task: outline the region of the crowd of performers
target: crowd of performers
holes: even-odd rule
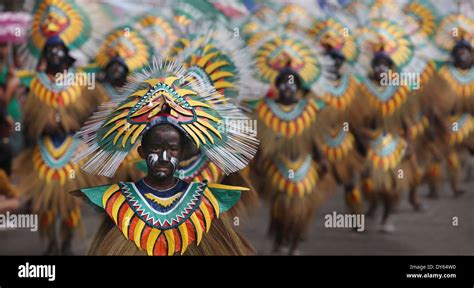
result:
[[[394,232],[394,210],[406,197],[415,211],[427,210],[417,190],[427,184],[430,197],[436,198],[446,178],[455,197],[461,196],[465,161],[474,151],[474,128],[473,9],[469,1],[275,1],[137,1],[40,0],[26,1],[24,10],[0,14],[2,26],[0,41],[0,97],[1,103],[0,212],[25,209],[39,215],[41,232],[47,242],[46,255],[71,254],[71,241],[81,228],[81,205],[97,206],[104,219],[88,252],[95,255],[248,255],[257,252],[233,227],[235,220],[261,208],[259,200],[270,203],[268,231],[275,252],[296,253],[318,210],[330,196],[340,190],[349,214],[381,215],[379,231]]]

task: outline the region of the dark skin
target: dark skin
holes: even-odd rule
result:
[[[326,53],[326,54],[330,56],[333,61],[334,61],[330,71],[334,74],[337,80],[339,80],[342,76],[342,68],[345,62],[345,60],[344,56],[336,52],[331,50],[327,50]]]
[[[46,61],[46,73],[50,75],[54,75],[68,69],[69,65],[67,63],[68,54],[64,46],[60,44],[54,44],[56,45],[51,45],[46,48],[44,56]]]
[[[388,58],[383,57],[379,57],[379,58],[374,59],[371,64],[372,70],[373,72],[371,76],[371,79],[379,83],[382,79],[384,74],[388,74],[389,70],[393,70],[394,66],[392,61]]]
[[[291,105],[296,104],[299,100],[298,93],[301,89],[299,82],[296,75],[286,74],[288,75],[282,75],[278,77],[275,84],[278,92],[278,97],[275,102],[285,105]]]
[[[454,65],[455,67],[460,69],[463,70],[469,70],[472,66],[473,59],[472,54],[472,49],[470,49],[466,47],[460,47],[453,51]]]
[[[111,62],[107,67],[105,73],[105,81],[109,83],[113,86],[116,87],[122,87],[125,83],[127,79],[128,71],[128,67],[118,62]]]
[[[176,157],[180,162],[183,154],[183,141],[182,137],[184,137],[177,129],[170,125],[164,124],[155,126],[148,131],[147,131],[142,140],[141,146],[138,147],[138,152],[141,158],[146,160],[151,153],[159,154],[163,151],[166,151],[168,157]],[[165,190],[171,188],[176,184],[177,180],[174,176],[174,169],[170,162],[157,162],[152,168],[147,160],[148,174],[144,179],[147,184],[157,190]]]

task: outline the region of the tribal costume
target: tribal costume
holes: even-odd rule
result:
[[[370,47],[373,51],[363,51],[358,62],[359,74],[368,76],[363,78],[358,101],[369,104],[369,113],[363,117],[365,122],[360,126],[358,134],[364,136],[366,143],[368,168],[364,187],[371,190],[364,191],[371,203],[368,214],[373,215],[379,198],[383,200],[384,208],[380,231],[391,232],[394,228],[388,220],[392,210],[403,189],[410,188],[410,198],[414,198],[415,189],[419,182],[416,176],[420,171],[415,157],[409,132],[416,123],[415,119],[420,110],[420,97],[416,90],[434,73],[434,64],[421,58],[430,47],[426,39],[419,30],[406,30],[394,20],[376,18],[369,20],[367,27],[361,28],[356,36],[360,47],[366,50]],[[411,73],[422,75],[419,79],[411,78],[402,83],[402,75]],[[404,20],[400,11],[391,11],[397,22]],[[373,6],[382,10],[382,7]]]
[[[469,136],[470,132],[470,116],[474,111],[474,69],[472,65],[472,46],[474,42],[471,37],[474,32],[474,21],[463,14],[452,13],[445,16],[439,24],[439,28],[434,37],[435,44],[441,49],[444,54],[437,63],[437,73],[428,84],[423,95],[424,105],[430,118],[430,125],[433,131],[432,143],[436,145],[436,153],[432,153],[428,170],[426,174],[426,178],[430,187],[430,197],[437,197],[439,186],[442,179],[442,170],[443,162],[446,162],[451,187],[455,196],[463,194],[458,185],[461,169],[459,154],[464,147],[472,151],[472,144]],[[468,15],[469,11],[462,11]],[[461,55],[464,50],[464,56]]]
[[[270,223],[269,234],[273,239],[275,252],[287,245],[290,254],[294,253],[312,222],[315,210],[322,202],[324,198],[322,184],[318,170],[317,158],[321,156],[315,143],[314,133],[318,131],[316,123],[319,118],[319,110],[325,105],[323,101],[315,98],[313,93],[308,90],[321,82],[322,68],[318,53],[313,44],[304,40],[304,36],[295,31],[285,32],[263,26],[258,27],[245,37],[252,50],[256,64],[255,76],[270,88],[267,97],[255,103],[255,116],[257,120],[258,136],[261,144],[255,165],[256,188],[265,196],[271,199]],[[288,103],[282,99],[287,93],[292,95]]]
[[[334,16],[325,20],[316,20],[307,34],[325,49],[325,54],[333,60],[334,64],[331,68],[331,77],[327,77],[325,85],[321,85],[322,91],[320,97],[328,106],[322,113],[324,118],[331,122],[331,128],[318,139],[321,147],[321,151],[329,163],[329,169],[337,183],[344,186],[345,194],[345,202],[351,213],[362,213],[362,200],[360,192],[359,178],[363,167],[363,158],[357,146],[358,141],[353,130],[361,122],[356,117],[362,114],[364,107],[356,98],[359,85],[359,81],[355,75],[351,75],[351,67],[357,59],[359,50],[351,31],[346,31],[348,35],[343,34],[348,24],[340,21]]]
[[[69,54],[69,46],[77,48],[87,40],[90,27],[88,17],[71,1],[46,0],[36,3],[35,7],[33,25],[28,46],[32,54],[37,56],[39,61],[36,72],[17,72],[24,85],[29,88],[29,94],[24,111],[23,123],[27,136],[35,146],[22,152],[15,160],[14,169],[21,180],[19,187],[20,195],[30,202],[33,212],[39,214],[41,232],[49,241],[47,253],[57,253],[60,245],[60,253],[70,253],[70,246],[74,231],[81,226],[80,208],[78,200],[68,195],[67,191],[102,183],[100,177],[88,175],[79,171],[79,164],[72,163],[71,158],[76,151],[85,148],[73,136],[75,130],[79,129],[85,120],[104,99],[94,94],[75,80],[69,81],[67,77],[62,78],[62,82],[58,83],[58,72],[74,76],[76,71],[71,67],[74,60]],[[61,244],[56,235],[57,223],[61,223]]]
[[[234,104],[221,104],[223,96],[217,92],[215,87],[206,82],[196,81],[192,72],[179,64],[177,60],[168,61],[156,57],[149,71],[136,75],[134,81],[129,84],[130,91],[116,107],[105,107],[94,115],[77,136],[88,143],[88,149],[76,156],[77,160],[92,156],[82,168],[88,172],[111,177],[123,159],[141,142],[138,153],[147,153],[148,146],[153,147],[161,143],[149,143],[152,134],[161,135],[162,131],[172,129],[186,145],[179,144],[185,154],[196,148],[226,174],[243,169],[256,153],[257,140],[244,131],[239,131],[232,127],[222,130],[220,126],[233,119],[247,119]],[[104,209],[110,218],[105,221],[89,253],[103,255],[137,255],[141,254],[156,255],[241,255],[250,253],[251,249],[243,238],[234,232],[225,219],[219,219],[220,214],[230,209],[248,188],[230,186],[208,182],[187,182],[174,176],[179,163],[172,149],[140,156],[147,160],[148,176],[137,182],[121,182],[117,184],[81,189],[81,193],[94,204]],[[146,182],[154,177],[172,179],[175,184],[165,189],[156,189]],[[155,172],[160,162],[173,168],[169,175],[164,172]],[[161,138],[165,143],[171,139]]]

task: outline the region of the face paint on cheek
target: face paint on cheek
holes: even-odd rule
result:
[[[150,153],[147,157],[147,163],[149,167],[154,167],[158,162],[159,158],[158,154],[154,153]]]
[[[177,158],[173,157],[174,156],[169,157],[167,152],[165,151],[163,151],[159,156],[159,157],[158,161],[166,163],[166,162],[170,163],[173,167],[173,172],[177,169],[179,162]]]

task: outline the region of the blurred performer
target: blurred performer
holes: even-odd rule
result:
[[[322,104],[316,102],[304,88],[302,78],[293,70],[289,68],[282,70],[275,79],[275,84],[277,91],[277,98],[273,100],[268,98],[259,103],[256,110],[258,121],[258,135],[262,144],[258,158],[261,186],[265,195],[271,196],[271,213],[270,234],[274,239],[274,251],[278,252],[283,246],[289,247],[289,254],[294,254],[308,229],[314,215],[315,210],[323,199],[318,188],[319,179],[317,162],[321,156],[313,142],[312,136],[316,118],[316,114]]]
[[[99,80],[94,91],[96,94],[110,101],[115,102],[120,99],[122,91],[127,81],[127,77],[132,73],[140,71],[147,66],[151,58],[152,52],[152,47],[142,35],[137,31],[127,26],[119,26],[108,33],[99,48],[93,63],[89,64],[86,70],[99,74]],[[136,181],[144,177],[144,173],[135,167],[141,158],[135,150],[124,160],[114,176],[113,181]]]
[[[141,144],[138,148],[139,155],[146,161],[148,175],[136,182],[120,182],[116,184],[83,189],[78,192],[105,211],[109,217],[103,224],[94,241],[90,254],[99,255],[245,255],[253,251],[225,220],[219,218],[220,214],[232,208],[247,188],[212,183],[205,180],[201,182],[188,182],[175,177],[181,159],[194,149],[199,149],[226,173],[233,173],[245,167],[256,151],[257,140],[245,132],[219,128],[231,114],[247,119],[233,104],[221,104],[215,88],[207,83],[195,83],[192,74],[174,60],[170,62],[155,57],[151,71],[137,76],[136,84],[122,100],[119,105],[97,113],[79,134],[89,145],[89,149],[76,157],[80,159],[92,155],[90,159],[83,167],[86,171],[111,176],[130,151],[134,150],[141,138]]]
[[[427,61],[423,61],[420,57],[424,52],[418,47],[425,47],[423,37],[414,38],[395,22],[382,19],[372,19],[366,28],[361,29],[357,38],[366,50],[370,47],[372,51],[363,51],[359,63],[363,71],[370,71],[367,76],[362,80],[360,101],[368,104],[369,112],[360,128],[360,133],[366,142],[368,171],[365,183],[371,204],[367,215],[373,215],[380,199],[384,207],[380,229],[383,233],[393,231],[394,227],[389,218],[402,190],[410,189],[410,196],[412,204],[417,210],[416,192],[415,188],[420,183],[417,177],[418,165],[408,131],[415,122],[416,115],[420,110],[419,97],[415,92],[422,84],[424,79],[432,75],[434,67]]]
[[[94,110],[104,99],[92,93],[88,86],[81,86],[82,82],[75,78],[78,74],[72,66],[74,62],[66,43],[76,43],[84,41],[87,17],[81,10],[77,10],[73,2],[52,0],[40,3],[36,7],[29,47],[34,50],[42,43],[37,72],[18,72],[17,74],[29,89],[29,94],[24,111],[24,123],[26,135],[34,145],[19,155],[15,161],[15,171],[21,181],[19,185],[20,195],[30,202],[33,212],[39,214],[41,232],[48,240],[46,254],[71,254],[71,242],[75,231],[80,227],[81,221],[79,201],[68,195],[67,191],[101,183],[99,177],[87,175],[80,172],[79,165],[71,161],[73,154],[84,147],[73,137],[74,133]]]
[[[320,51],[308,37],[293,30],[294,25],[278,23],[289,30],[283,31],[269,23],[253,22],[254,18],[244,25],[243,31],[249,31],[244,36],[252,52],[255,63],[255,78],[268,85],[268,92],[265,98],[256,102],[254,116],[257,120],[257,134],[261,144],[254,166],[254,182],[257,190],[270,199],[271,204],[269,235],[274,240],[273,252],[282,252],[287,249],[289,254],[295,254],[299,245],[304,238],[312,222],[315,210],[324,201],[326,191],[330,191],[328,182],[321,175],[326,166],[316,142],[316,134],[323,123],[319,117],[319,111],[325,105],[322,100],[315,97],[313,91],[323,83],[323,77]]]
[[[325,54],[332,59],[333,64],[330,70],[331,73],[326,85],[322,86],[323,90],[321,98],[329,105],[322,114],[329,114],[323,117],[331,122],[331,128],[329,132],[324,134],[319,140],[321,144],[321,151],[329,162],[329,169],[338,184],[342,185],[345,191],[344,198],[350,213],[363,213],[362,201],[359,180],[363,165],[363,157],[357,143],[361,140],[357,140],[352,128],[362,124],[356,118],[362,114],[363,106],[356,98],[359,81],[351,72],[351,66],[357,58],[359,51],[352,32],[347,31],[346,35],[342,34],[347,25],[334,18],[329,18],[325,21],[317,20],[307,34],[315,39],[325,49]]]
[[[430,126],[432,130],[432,142],[436,144],[436,153],[432,153],[430,168],[427,172],[426,178],[430,187],[430,197],[437,197],[442,178],[442,169],[444,161],[446,161],[449,181],[454,196],[460,196],[463,192],[459,187],[461,164],[459,154],[466,148],[472,150],[473,144],[470,136],[471,132],[471,116],[474,111],[474,78],[472,42],[472,33],[474,33],[474,21],[461,14],[450,14],[445,16],[439,25],[439,29],[434,38],[436,44],[445,54],[445,60],[437,62],[438,74],[429,82],[423,95],[424,105],[430,116]]]

